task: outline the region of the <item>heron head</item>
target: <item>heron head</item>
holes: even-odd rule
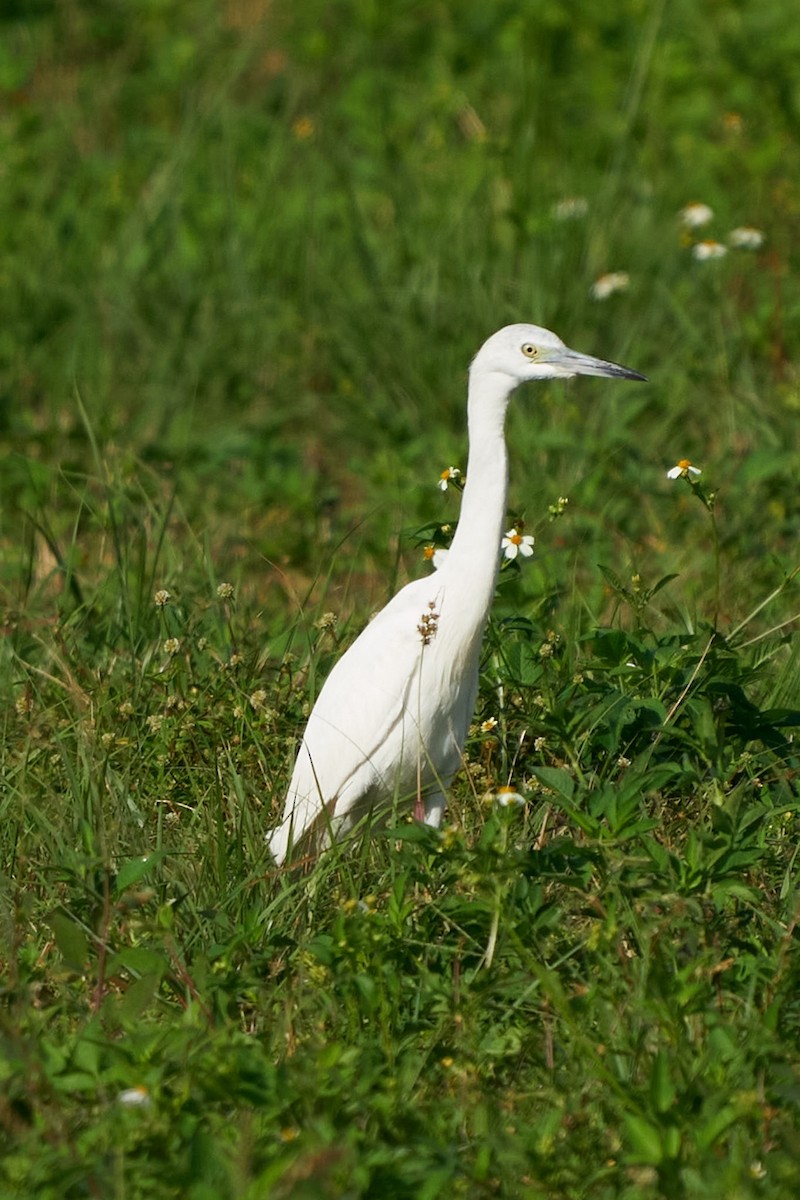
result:
[[[516,384],[535,379],[569,378],[579,374],[646,381],[646,376],[632,369],[569,349],[560,338],[549,330],[531,324],[513,324],[505,327],[490,337],[479,350],[471,365],[471,372],[502,374],[509,376]]]

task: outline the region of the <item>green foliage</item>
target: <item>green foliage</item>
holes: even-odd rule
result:
[[[120,3],[37,1],[0,13],[0,238],[5,317],[0,325],[0,576],[3,752],[0,818],[0,1197],[55,1198],[508,1197],[649,1200],[793,1200],[800,1189],[800,979],[798,975],[798,729],[796,375],[787,350],[797,341],[798,63],[800,33],[777,0],[714,4],[521,0],[510,4],[147,0],[131,15]],[[442,468],[464,461],[463,374],[471,352],[503,322],[528,319],[555,327],[575,346],[647,370],[652,386],[627,391],[589,380],[518,396],[510,417],[513,520],[536,532],[536,557],[504,567],[486,645],[478,712],[441,834],[398,820],[293,872],[275,872],[265,851],[307,709],[335,658],[394,587],[421,570],[421,545],[445,546],[458,515],[458,487],[436,491]],[[765,230],[764,247],[701,262],[691,246],[745,224]],[[678,210],[697,199],[715,209],[706,229],[682,230]],[[630,285],[600,302],[589,289],[600,274],[626,270]],[[703,475],[664,478],[686,454]],[[519,809],[495,802],[504,784],[525,797]]]

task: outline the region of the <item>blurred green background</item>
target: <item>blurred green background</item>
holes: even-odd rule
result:
[[[151,494],[173,487],[198,536],[213,539],[221,571],[234,554],[255,588],[259,556],[283,565],[306,583],[331,566],[339,576],[385,579],[398,532],[456,514],[432,489],[442,468],[464,460],[465,366],[484,338],[503,323],[525,319],[556,329],[571,346],[636,365],[653,381],[635,392],[586,382],[521,394],[511,414],[512,504],[533,526],[558,494],[570,496],[570,518],[528,575],[532,593],[560,586],[577,570],[591,595],[598,561],[647,573],[685,572],[684,603],[703,614],[709,548],[702,519],[664,478],[666,468],[688,455],[718,488],[722,541],[736,550],[727,605],[734,617],[772,583],[795,543],[798,519],[794,428],[800,397],[792,355],[800,320],[795,274],[800,210],[800,34],[778,3],[582,3],[278,3],[145,0],[137,5],[41,2],[5,12],[0,58],[0,287],[0,379],[6,560],[14,562],[22,509],[70,539],[84,571],[97,568],[98,548],[84,490],[91,475],[90,435],[110,469]],[[764,231],[763,248],[703,263],[692,258],[691,241],[725,236],[741,224]],[[687,234],[677,215],[691,201],[708,202],[716,215],[707,227]],[[590,296],[593,280],[609,271],[627,271],[630,286],[602,302]],[[127,516],[138,525],[140,497]]]

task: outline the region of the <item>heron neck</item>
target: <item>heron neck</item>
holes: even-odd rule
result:
[[[478,376],[470,375],[468,398],[469,452],[458,526],[446,562],[456,570],[464,587],[479,593],[487,608],[493,595],[499,561],[500,544],[506,512],[508,481],[508,462],[504,431],[505,416],[513,385],[506,374],[482,374]]]

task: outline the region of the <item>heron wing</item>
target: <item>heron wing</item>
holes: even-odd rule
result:
[[[436,595],[435,576],[413,582],[400,591],[366,628],[331,670],[309,718],[286,798],[282,822],[270,839],[270,849],[277,861],[283,860],[290,844],[299,842],[323,818],[338,823],[356,810],[366,797],[390,793],[401,782],[394,776],[404,756],[404,739],[414,737],[414,723],[406,719],[413,711],[413,690],[423,652],[423,641],[418,626]]]

